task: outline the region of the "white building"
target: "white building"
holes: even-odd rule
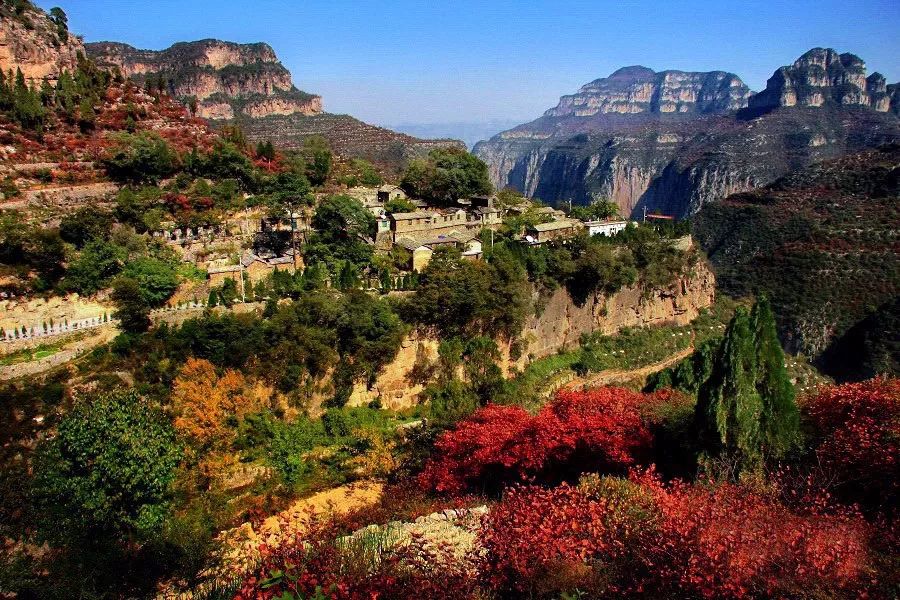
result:
[[[609,237],[613,236],[626,229],[628,222],[624,220],[605,220],[601,221],[590,221],[583,223],[588,230],[588,234],[592,236],[600,234]]]

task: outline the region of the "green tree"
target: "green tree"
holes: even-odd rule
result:
[[[302,152],[306,165],[306,176],[310,183],[317,186],[324,184],[330,173],[333,159],[331,149],[327,141],[323,136],[313,136],[304,141]]]
[[[112,300],[118,305],[114,316],[119,319],[123,330],[129,333],[141,333],[147,330],[151,324],[149,316],[151,308],[145,297],[138,280],[127,277],[117,277],[113,284]]]
[[[274,217],[280,219],[288,218],[291,229],[291,247],[297,253],[297,221],[300,211],[303,207],[308,206],[313,202],[309,183],[304,174],[292,171],[279,174],[269,185],[269,193],[267,197],[267,202],[270,214]]]
[[[113,218],[110,212],[97,206],[90,205],[79,208],[71,213],[64,215],[60,223],[59,232],[62,239],[80,249],[84,247],[88,242],[99,239],[106,239],[111,231],[113,223]]]
[[[781,457],[797,441],[799,421],[793,390],[784,367],[784,354],[778,341],[771,309],[765,299],[749,312],[742,307],[737,309],[714,360],[710,377],[700,387],[696,416],[701,442],[712,455],[723,455],[734,459],[736,468],[741,472],[757,471],[766,460]]]
[[[89,539],[111,536],[118,540],[139,542],[151,538],[161,530],[170,509],[171,487],[182,452],[172,427],[161,411],[140,398],[134,391],[117,391],[76,403],[74,409],[60,421],[57,435],[40,445],[35,466],[36,498],[47,518],[45,532],[50,538]]]
[[[487,165],[475,156],[460,148],[452,147],[432,150],[427,159],[412,161],[404,174],[401,185],[411,196],[425,199],[438,204],[450,204],[461,198],[492,193],[493,189],[490,181]]]
[[[101,161],[111,177],[120,181],[135,184],[156,184],[162,179],[174,173],[178,163],[178,156],[168,143],[157,134],[145,132],[135,134],[121,133],[114,135],[115,145]]]
[[[767,457],[781,457],[796,443],[799,429],[799,415],[794,388],[790,381],[785,362],[785,356],[778,338],[774,314],[767,296],[762,296],[752,309],[750,317],[754,331],[757,357],[756,385],[762,401],[762,409],[760,417],[760,428],[763,455]]]
[[[359,267],[367,265],[371,259],[373,252],[370,241],[375,229],[375,219],[372,213],[357,199],[344,195],[336,195],[325,199],[317,208],[312,219],[312,225],[316,232],[311,238],[306,254],[312,262],[323,261],[336,273],[339,261],[346,260]]]
[[[170,262],[151,257],[142,257],[132,261],[129,261],[123,270],[123,276],[133,279],[138,282],[143,296],[149,306],[156,307],[163,305],[172,295],[178,287],[178,278],[176,266]]]
[[[123,249],[102,239],[95,239],[87,244],[81,253],[69,266],[64,283],[65,288],[78,292],[83,295],[89,295],[95,293],[108,285],[110,280],[120,272],[126,258],[126,254]]]

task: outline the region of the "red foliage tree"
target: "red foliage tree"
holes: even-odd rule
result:
[[[817,394],[803,402],[802,411],[813,432],[813,449],[819,482],[832,488],[846,500],[860,503],[868,507],[890,507],[896,504],[900,487],[898,479],[898,462],[900,458],[900,379],[880,378],[857,384],[848,384],[821,389]]]
[[[441,436],[436,443],[436,458],[429,461],[420,476],[420,483],[427,488],[443,492],[456,493],[472,488],[499,486],[504,483],[556,480],[585,471],[622,471],[647,452],[652,438],[642,422],[639,410],[645,396],[617,388],[604,388],[587,392],[563,392],[533,417],[521,408],[492,405],[481,409]]]

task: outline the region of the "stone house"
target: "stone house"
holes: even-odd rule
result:
[[[398,186],[389,184],[386,184],[379,187],[377,191],[377,199],[382,205],[393,199],[400,199],[404,200],[408,198],[407,194]]]
[[[529,226],[526,230],[524,241],[531,245],[539,245],[552,241],[569,239],[573,237],[584,228],[584,224],[580,221],[572,219],[562,219],[555,221]]]
[[[397,244],[409,250],[411,254],[408,270],[420,272],[430,263],[434,250],[440,247],[455,247],[461,250],[463,259],[475,260],[480,259],[483,254],[482,244],[476,231],[469,230],[463,230],[438,235],[431,238],[421,239],[402,237],[398,240]]]

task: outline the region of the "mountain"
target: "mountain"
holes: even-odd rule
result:
[[[142,84],[149,80],[153,85],[163,76],[172,94],[184,102],[194,97],[197,101],[197,116],[209,119],[233,119],[237,114],[252,117],[263,117],[278,114],[317,114],[322,112],[321,97],[300,91],[294,86],[290,72],[280,63],[273,49],[264,43],[242,45],[218,40],[203,40],[196,42],[176,44],[163,51],[139,50],[126,44],[111,42],[90,43],[86,45],[87,52],[100,66],[108,68],[118,67],[124,75]]]
[[[558,105],[536,120],[501,133],[475,146],[474,152],[488,164],[493,183],[498,187],[510,186],[547,202],[586,204],[600,197],[615,201],[623,214],[639,218],[645,211],[682,217],[695,213],[707,202],[769,183],[789,172],[822,160],[900,140],[897,85],[889,86],[877,72],[867,77],[864,61],[850,54],[841,55],[832,50],[814,49],[775,73],[762,93],[753,94],[737,75],[720,71],[708,72],[655,71],[641,66],[627,67],[584,86],[575,94],[562,97]]]
[[[825,161],[790,174],[765,187],[734,195],[704,207],[693,219],[693,235],[713,263],[719,289],[733,296],[768,293],[778,316],[781,337],[791,351],[823,357],[823,364],[830,373],[874,373],[884,365],[899,364],[896,331],[878,331],[897,319],[896,299],[900,296],[900,246],[896,237],[900,203],[900,145],[895,144],[829,161]]]
[[[69,33],[64,21],[52,17],[25,0],[12,4],[4,2],[0,3],[0,69],[6,74],[19,68],[27,80],[39,86],[45,78],[55,81],[63,71],[74,72],[78,62],[79,53],[83,54],[85,50],[80,39]]]
[[[107,68],[117,67],[127,76],[141,84],[157,85],[162,78],[170,92],[188,107],[196,99],[196,114],[211,121],[214,126],[237,123],[251,141],[271,141],[281,148],[299,148],[308,137],[318,135],[325,137],[340,156],[366,158],[389,170],[399,169],[411,158],[421,156],[436,147],[462,144],[454,140],[425,140],[367,124],[348,115],[337,115],[324,112],[321,97],[297,89],[288,70],[282,65],[273,49],[265,43],[239,44],[217,40],[178,43],[163,51],[139,50],[123,43],[105,42],[85,44],[88,55]]]

